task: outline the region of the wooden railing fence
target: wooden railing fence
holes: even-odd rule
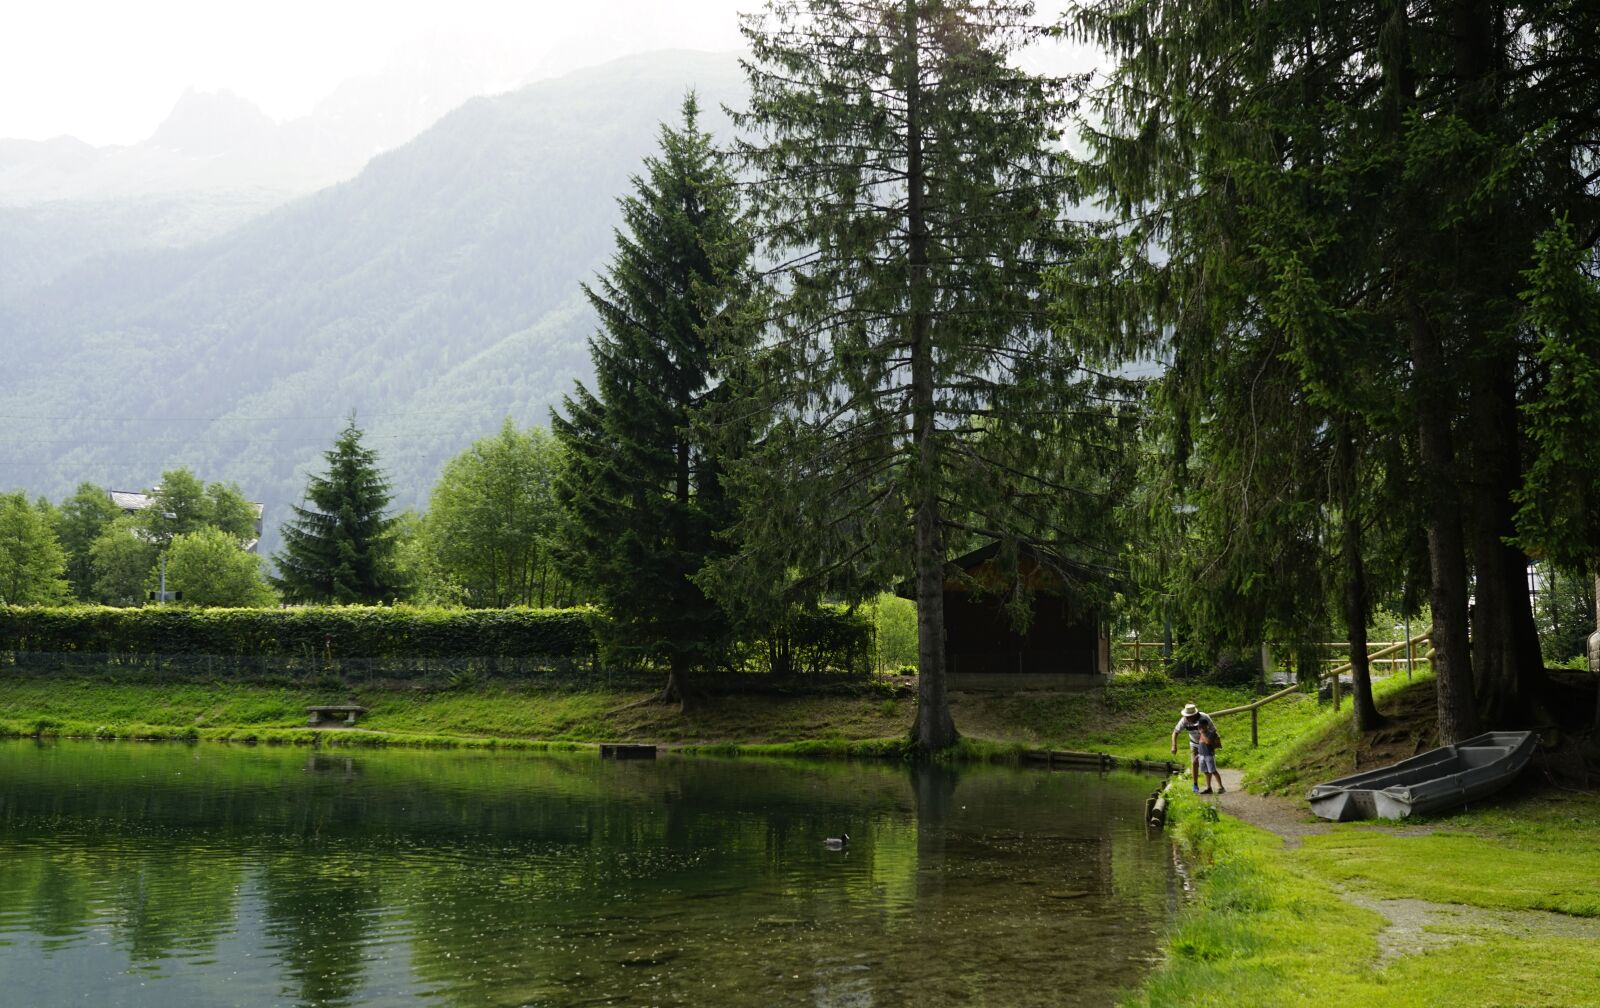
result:
[[[1395,674],[1402,662],[1408,675],[1419,657],[1419,645],[1424,647],[1420,656],[1425,661],[1431,654],[1431,630],[1402,641],[1394,642],[1375,642],[1369,646],[1368,663],[1387,663],[1391,674]],[[1302,685],[1297,682],[1245,705],[1209,712],[1212,719],[1248,712],[1251,719],[1251,746],[1256,747],[1259,743],[1259,709],[1265,705],[1298,692]],[[1341,700],[1340,676],[1352,672],[1352,664],[1347,659],[1327,673],[1331,681],[1332,699],[1335,710],[1340,709]],[[1140,649],[1153,648],[1160,649],[1163,645],[1155,642],[1119,641],[1119,646],[1132,646],[1134,653],[1132,660],[1135,669],[1140,669]],[[1349,647],[1348,642],[1325,642],[1314,646],[1321,648]],[[1403,651],[1404,657],[1392,657]]]

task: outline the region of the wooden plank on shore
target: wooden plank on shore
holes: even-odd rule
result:
[[[1148,825],[1152,830],[1161,831],[1165,825],[1167,813],[1167,790],[1171,785],[1171,779],[1157,793],[1149,808]]]
[[[1151,772],[1169,775],[1183,769],[1179,765],[1169,761],[1155,762],[1125,757],[1117,757],[1107,753],[1055,750],[1024,750],[1020,756],[1026,762],[1077,767],[1095,767],[1105,769],[1120,767],[1142,772]]]

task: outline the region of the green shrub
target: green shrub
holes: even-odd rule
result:
[[[575,668],[595,661],[597,624],[603,617],[593,609],[533,610],[453,610],[400,607],[333,606],[280,609],[190,609],[175,607],[120,608],[92,606],[54,608],[0,606],[0,653],[99,656],[126,664],[155,659],[206,657],[261,660],[263,665],[311,670],[338,668],[349,663],[424,665],[430,659],[441,660],[441,671],[452,670],[460,659],[476,659],[490,673],[539,666]]]
[[[283,673],[327,677],[333,686],[343,677],[371,676],[442,678],[453,686],[467,687],[484,678],[502,678],[547,672],[592,672],[600,667],[606,615],[593,608],[468,610],[398,606],[319,606],[278,609],[206,609],[171,606],[135,608],[95,606],[51,607],[0,606],[0,662],[42,667],[151,668],[194,676],[253,677]],[[828,606],[794,612],[766,638],[744,646],[749,670],[803,676],[844,673],[866,675],[870,664],[871,625],[860,612]]]

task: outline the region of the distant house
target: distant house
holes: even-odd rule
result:
[[[950,689],[1056,689],[1103,685],[1110,676],[1110,638],[1101,608],[1085,599],[1082,590],[1073,587],[1099,575],[1043,551],[1022,547],[1013,568],[1002,562],[998,541],[949,562],[961,574],[947,578],[944,588],[947,682]],[[1017,586],[1027,586],[1032,615],[1025,630],[1019,632],[1006,605]]]
[[[144,492],[112,490],[108,492],[112,503],[128,515],[132,515],[153,505],[155,499]],[[264,504],[260,502],[249,502],[255,513],[254,537],[241,547],[248,552],[255,552],[259,543],[263,529]]]

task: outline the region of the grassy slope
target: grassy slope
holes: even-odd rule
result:
[[[711,698],[686,714],[663,704],[633,705],[645,694],[602,691],[551,691],[529,686],[492,684],[459,689],[385,689],[367,686],[345,690],[236,684],[136,683],[97,678],[11,676],[0,678],[0,734],[134,736],[305,741],[304,709],[308,704],[354,701],[371,709],[360,726],[395,742],[488,742],[636,740],[685,745],[787,746],[792,749],[843,748],[850,744],[904,738],[915,711],[915,698],[869,693],[857,696],[735,696]],[[1171,727],[1185,701],[1216,708],[1246,701],[1247,690],[1130,680],[1102,692],[1009,695],[955,694],[953,704],[957,725],[980,749],[1015,746],[1085,749],[1160,760],[1168,756]],[[1263,720],[1263,739],[1286,737],[1314,704],[1274,705]],[[1248,720],[1224,721],[1225,758],[1243,758],[1248,749]]]
[[[1600,862],[1600,795],[1555,791],[1530,775],[1499,799],[1438,821],[1435,832],[1393,835],[1356,824],[1342,824],[1290,851],[1272,834],[1214,814],[1189,794],[1176,797],[1175,832],[1198,872],[1198,900],[1182,914],[1169,939],[1167,962],[1128,1003],[1146,1005],[1298,1005],[1336,1001],[1344,1005],[1559,1006],[1598,1003],[1600,966],[1593,938],[1543,935],[1504,925],[1488,928],[1464,915],[1457,924],[1429,924],[1428,929],[1456,940],[1441,948],[1380,962],[1378,938],[1387,920],[1340,897],[1341,890],[1376,899],[1408,898],[1499,911],[1551,910],[1580,919],[1600,918],[1600,891],[1594,869]],[[1381,684],[1380,706],[1396,723],[1365,739],[1331,711],[1306,720],[1302,735],[1250,757],[1256,784],[1300,794],[1308,783],[1433,745],[1426,722],[1432,712],[1430,679],[1408,684],[1402,679]]]

